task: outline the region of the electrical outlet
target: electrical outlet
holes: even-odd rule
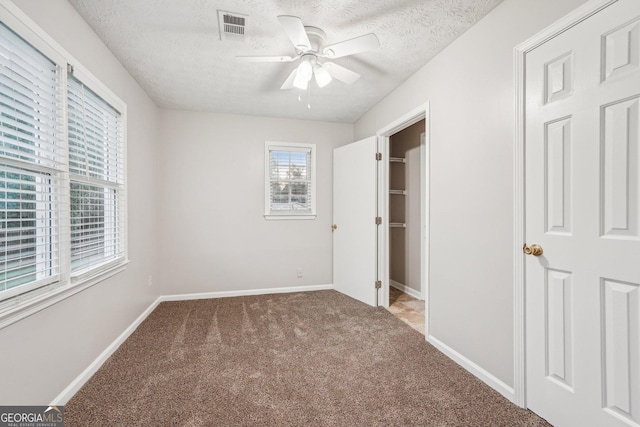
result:
[[[148,277],[148,286],[152,286],[152,277],[150,274]]]
[[[297,276],[298,278],[302,278],[303,276],[303,270],[302,268],[298,268],[297,271]]]

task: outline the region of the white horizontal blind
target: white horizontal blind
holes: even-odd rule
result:
[[[70,75],[68,79],[68,124],[71,219],[71,268],[73,272],[86,269],[124,257],[123,220],[120,207],[124,202],[124,165],[123,126],[121,114],[77,79]]]
[[[59,170],[64,167],[62,89],[61,77],[56,65],[35,48],[0,22],[0,301],[56,281],[60,272],[60,212],[64,212],[64,204],[61,200],[61,189],[64,184],[59,177]]]
[[[62,117],[62,106],[59,94],[59,78],[56,65],[32,46],[0,22],[0,114],[2,122],[2,133],[0,137],[0,155],[36,165],[53,168],[58,168],[64,161],[61,146],[60,118]]]
[[[68,77],[69,169],[69,174],[93,178],[114,183],[122,184],[124,175],[123,164],[123,133],[122,122],[120,113],[73,76]]]
[[[269,150],[270,204],[270,209],[272,213],[292,211],[296,213],[312,213],[312,193],[311,148],[283,147],[272,146]]]

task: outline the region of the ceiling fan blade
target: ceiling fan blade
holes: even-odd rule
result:
[[[377,49],[380,45],[379,41],[376,35],[371,33],[341,42],[325,47],[323,51],[323,56],[330,58],[337,58],[355,54],[371,50]]]
[[[283,84],[280,89],[286,90],[288,89],[292,89],[294,86],[294,82],[297,72],[297,68],[295,68],[288,77]]]
[[[352,84],[360,78],[360,74],[359,74],[341,66],[334,63],[326,62],[322,64],[332,77],[346,84]]]
[[[308,50],[312,47],[302,22],[299,17],[284,15],[280,15],[278,18],[286,33],[296,49],[303,51]]]
[[[291,62],[298,58],[299,56],[294,57],[288,56],[236,56],[236,61],[245,63],[268,62]]]

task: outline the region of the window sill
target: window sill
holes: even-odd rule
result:
[[[81,276],[73,277],[64,284],[59,282],[0,303],[0,329],[1,329],[66,299],[125,270],[129,260],[122,260],[114,264],[107,266],[103,269],[92,274],[86,273]]]
[[[130,261],[119,258],[121,259],[111,260],[104,263],[91,266],[87,268],[81,269],[71,273],[71,283],[75,285],[76,284],[91,280],[91,279],[98,278],[116,268],[120,266],[126,265]],[[105,280],[103,279],[99,279],[98,281]]]
[[[289,214],[283,215],[265,214],[264,216],[266,220],[312,220],[316,219],[317,215],[315,214],[303,214],[295,215]]]

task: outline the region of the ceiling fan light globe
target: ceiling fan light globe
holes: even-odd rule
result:
[[[307,79],[303,76],[301,76],[301,74],[298,69],[298,71],[295,78],[293,82],[293,86],[297,88],[302,90],[306,90],[307,89],[309,80]]]
[[[311,78],[313,74],[313,68],[310,62],[308,61],[302,61],[298,68],[297,77],[298,78],[304,79],[307,83]]]
[[[295,81],[294,83],[294,87],[295,87],[302,90],[306,90],[308,86],[308,82],[299,82],[297,85]]]
[[[317,65],[314,69],[314,73],[316,81],[319,87],[323,87],[330,83],[332,81],[332,77],[326,69],[320,65]]]

